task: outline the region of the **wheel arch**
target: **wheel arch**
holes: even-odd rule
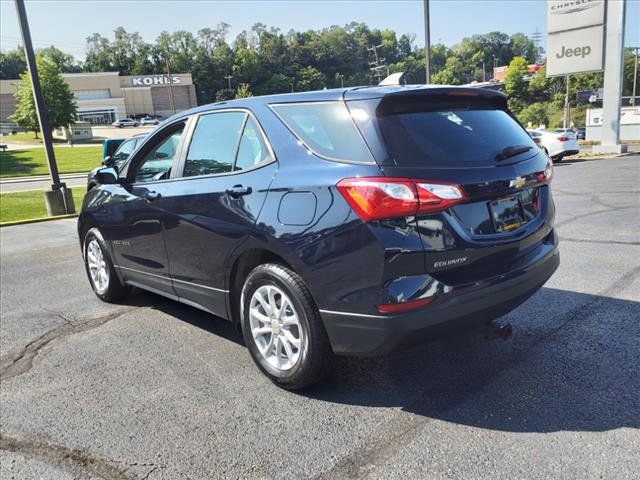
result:
[[[240,300],[241,291],[245,280],[251,271],[256,267],[262,264],[269,263],[277,263],[301,274],[294,264],[284,256],[264,246],[258,245],[251,245],[243,249],[234,256],[230,263],[228,282],[227,310],[229,319],[236,324],[240,322],[238,305]]]

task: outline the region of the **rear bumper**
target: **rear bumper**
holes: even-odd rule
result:
[[[445,331],[452,329],[484,324],[511,311],[530,297],[550,278],[559,265],[559,253],[556,243],[533,262],[517,270],[460,288],[455,289],[422,309],[409,313],[397,315],[367,315],[321,310],[321,315],[334,352],[338,354],[365,356],[383,355],[395,349],[432,338]]]

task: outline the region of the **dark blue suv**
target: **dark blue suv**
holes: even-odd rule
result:
[[[175,115],[142,141],[121,169],[105,168],[94,174],[99,185],[86,194],[77,226],[89,280],[96,294],[105,301],[118,301],[133,285],[210,312],[239,325],[254,361],[265,374],[283,388],[298,389],[318,381],[329,366],[333,354],[378,355],[431,336],[445,328],[487,324],[522,303],[543,285],[559,265],[558,240],[553,228],[554,210],[550,186],[553,166],[508,110],[505,96],[497,92],[463,87],[392,86],[355,88],[249,98],[204,106]]]

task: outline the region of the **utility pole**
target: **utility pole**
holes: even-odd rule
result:
[[[431,84],[430,52],[430,29],[429,6],[429,0],[423,0],[424,12],[424,18],[425,40],[425,61],[426,79],[425,84]]]
[[[373,73],[373,75],[379,82],[383,75],[382,70],[387,69],[388,72],[387,67],[385,63],[385,58],[379,57],[378,53],[378,49],[384,46],[380,44],[371,47],[366,50],[373,52],[374,56],[374,61],[369,63],[370,69]]]
[[[540,45],[542,38],[542,34],[543,33],[539,32],[537,25],[536,27],[536,31],[534,33],[530,34],[530,38],[533,40],[536,50],[536,58],[535,60],[537,64],[540,60]]]
[[[563,128],[565,129],[569,128],[570,116],[569,92],[570,88],[570,79],[569,75],[565,75],[566,85],[566,89],[564,107],[563,124]]]
[[[166,65],[167,73],[169,84],[169,88],[170,102],[173,113],[174,114],[176,113],[176,109],[173,88],[173,81],[170,68],[170,64],[168,52],[165,58],[166,62]]]
[[[15,0],[16,9],[21,31],[22,39],[35,102],[36,112],[45,150],[51,181],[51,190],[45,192],[45,201],[49,216],[74,213],[75,209],[71,192],[60,179],[52,143],[52,135],[37,69],[24,0]]]
[[[224,78],[228,80],[228,89],[231,90],[231,79],[234,78],[231,74],[229,74],[224,77]]]

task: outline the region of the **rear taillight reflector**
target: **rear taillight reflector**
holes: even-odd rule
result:
[[[432,302],[433,297],[422,298],[408,301],[407,302],[392,304],[386,304],[378,305],[377,308],[380,313],[395,313],[404,312],[426,306]]]
[[[552,162],[548,162],[546,166],[544,171],[536,173],[537,178],[539,182],[543,183],[550,184],[553,176],[553,166]]]
[[[362,220],[367,221],[441,211],[466,199],[465,194],[461,186],[455,184],[435,183],[430,181],[401,178],[375,177],[368,177],[364,178],[349,178],[341,180],[336,186],[345,199]]]
[[[568,141],[571,139],[568,137],[562,136],[560,136],[556,138],[558,139],[556,140],[563,142]]]

